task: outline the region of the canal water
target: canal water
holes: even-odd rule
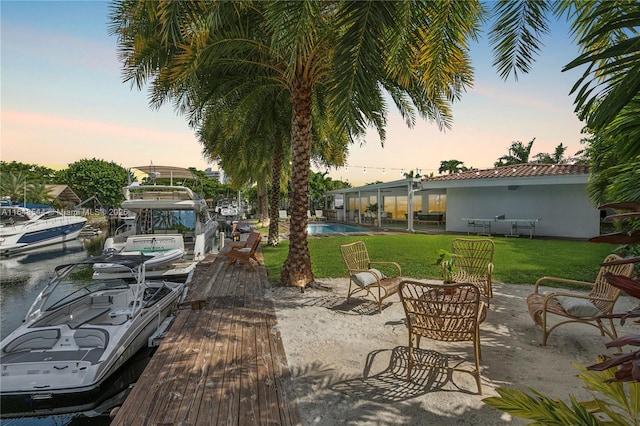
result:
[[[32,303],[48,281],[57,265],[79,261],[89,256],[101,254],[103,238],[97,237],[93,239],[79,239],[61,244],[54,245],[12,256],[0,258],[0,337],[4,338],[20,325]],[[49,415],[49,407],[38,407],[39,411],[16,417],[6,417],[8,409],[4,404],[0,407],[2,413],[1,426],[17,426],[110,425],[110,419],[108,414],[112,407],[120,405],[130,389],[131,384],[135,382],[148,362],[153,350],[143,350],[122,369],[104,387],[104,391],[96,402],[96,407],[87,412]]]

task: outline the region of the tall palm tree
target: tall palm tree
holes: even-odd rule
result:
[[[268,245],[277,245],[279,240],[278,220],[278,210],[283,172],[288,176],[288,170],[283,168],[283,164],[288,165],[285,147],[289,147],[290,122],[287,118],[290,114],[290,105],[283,91],[276,87],[263,87],[262,90],[249,90],[247,94],[236,91],[229,94],[222,100],[207,103],[205,115],[198,133],[203,147],[203,155],[218,162],[233,181],[245,182],[250,179],[258,183],[259,190],[266,191],[271,184],[270,210],[269,215],[270,219]]]
[[[389,94],[408,125],[414,125],[417,113],[443,127],[451,125],[451,105],[472,82],[472,71],[468,54],[468,40],[476,36],[483,10],[479,2],[419,1],[413,2],[271,1],[209,2],[147,2],[140,0],[117,0],[112,11],[112,30],[118,37],[125,79],[133,82],[140,88],[151,81],[151,102],[157,107],[170,98],[181,111],[196,119],[205,98],[213,99],[229,88],[250,84],[276,85],[287,90],[291,104],[291,153],[292,163],[290,240],[289,253],[281,272],[282,282],[287,285],[304,286],[313,281],[306,233],[309,172],[311,158],[314,100],[332,117],[339,117],[342,129],[354,141],[373,126],[384,141],[387,109],[384,92]],[[321,100],[314,93],[324,93]]]
[[[270,198],[268,244],[274,246],[279,244],[278,214],[280,203],[280,193],[289,182],[290,171],[289,160],[291,106],[286,92],[278,87],[262,87],[242,95],[236,92],[225,97],[224,101],[207,104],[205,118],[198,132],[205,156],[220,163],[232,180],[239,180],[240,184],[250,178],[258,182],[259,190],[266,190],[266,184],[271,181]],[[347,135],[326,115],[319,114],[316,110],[314,114],[313,148],[312,157],[317,166],[338,166],[344,163],[344,154],[348,141]]]

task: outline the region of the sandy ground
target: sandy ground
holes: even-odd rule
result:
[[[279,329],[283,340],[304,425],[522,425],[530,422],[506,414],[483,403],[482,398],[496,395],[496,387],[534,388],[558,399],[568,400],[568,394],[587,399],[589,395],[572,364],[591,365],[599,354],[614,353],[603,346],[609,339],[601,336],[595,328],[581,325],[561,326],[550,335],[547,347],[540,346],[542,332],[533,324],[526,307],[525,298],[532,290],[532,286],[494,283],[494,297],[486,320],[481,326],[481,369],[483,396],[478,395],[474,378],[468,374],[433,370],[416,375],[413,381],[407,381],[405,364],[408,334],[399,297],[388,298],[381,315],[371,298],[354,298],[347,304],[346,297],[349,281],[345,278],[319,280],[302,294],[298,289],[273,287],[267,293],[275,302]],[[445,344],[422,339],[421,348],[441,354],[451,354],[472,363],[473,350],[470,342]],[[625,311],[635,306],[638,300],[623,296],[618,301],[615,311]],[[623,328],[616,322],[619,335],[637,332],[629,323]]]

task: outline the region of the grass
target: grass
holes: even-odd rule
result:
[[[616,247],[611,245],[591,243],[585,241],[551,240],[496,237],[492,238],[495,244],[494,265],[494,281],[516,284],[532,284],[542,276],[556,276],[592,282],[598,273],[600,262]],[[403,277],[422,279],[441,279],[441,269],[436,264],[439,248],[450,249],[452,239],[460,236],[449,235],[398,234],[393,235],[341,236],[308,239],[314,278],[325,278],[346,277],[347,273],[340,252],[340,245],[359,240],[365,241],[371,261],[395,261],[401,265]],[[288,241],[283,239],[277,247],[262,246],[265,265],[270,281],[279,281],[281,267],[285,262],[288,251]]]

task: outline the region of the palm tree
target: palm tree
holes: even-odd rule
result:
[[[596,139],[608,142],[604,144],[598,143],[589,150],[591,154],[600,157],[610,157],[609,142],[613,143],[618,161],[613,170],[601,166],[596,158],[589,161],[596,171],[591,182],[599,182],[590,189],[594,199],[602,200],[604,184],[611,176],[621,173],[630,173],[640,154],[640,90],[640,45],[638,35],[640,24],[640,7],[637,1],[616,0],[604,1],[578,1],[540,2],[535,0],[517,1],[502,0],[494,4],[493,14],[498,17],[490,33],[495,53],[495,62],[503,79],[513,75],[517,78],[518,72],[527,72],[542,44],[541,37],[547,32],[550,14],[559,17],[566,16],[570,20],[572,32],[582,53],[563,68],[568,71],[582,66],[583,73],[572,89],[575,99],[576,111],[581,119],[586,120],[587,130],[593,133]],[[633,182],[633,176],[625,176],[624,181]],[[605,151],[599,153],[595,150],[605,147]],[[625,198],[636,201],[640,198]]]
[[[468,170],[468,168],[464,166],[464,162],[457,160],[454,159],[450,160],[445,160],[441,161],[438,171],[439,174],[447,173],[450,174]]]
[[[119,0],[113,5],[112,30],[118,37],[125,79],[136,83],[139,88],[151,80],[151,102],[158,107],[167,99],[172,99],[179,109],[196,119],[204,104],[230,90],[248,84],[276,85],[287,90],[292,108],[291,119],[291,154],[292,162],[290,240],[289,254],[280,274],[285,285],[305,286],[313,281],[306,233],[309,172],[312,148],[313,112],[316,107],[337,121],[350,140],[355,140],[370,127],[375,127],[384,141],[387,109],[383,92],[387,91],[408,124],[413,125],[417,113],[443,127],[451,125],[450,105],[472,81],[467,42],[476,36],[483,9],[478,2],[347,2],[337,1],[145,2],[141,0]]]
[[[50,193],[52,189],[49,189],[45,183],[38,182],[27,185],[27,202],[34,203],[49,204],[53,202],[54,197]]]
[[[251,90],[243,97],[236,92],[231,96],[227,96],[224,101],[208,104],[206,108],[205,119],[198,132],[205,156],[220,163],[230,177],[239,184],[251,178],[258,183],[258,189],[266,194],[267,183],[271,181],[270,198],[268,244],[274,246],[279,244],[278,213],[280,202],[280,195],[284,185],[288,183],[290,174],[289,161],[290,120],[291,110],[285,91],[276,87],[268,87],[264,90]],[[328,117],[315,113],[314,141],[312,157],[317,165],[326,166],[343,165],[348,138]]]
[[[531,152],[532,146],[535,140],[535,137],[525,146],[522,142],[518,141],[513,142],[511,146],[509,147],[508,154],[501,157],[498,160],[495,164],[496,167],[510,165],[528,163]]]
[[[280,189],[283,178],[283,164],[288,164],[287,157],[283,163],[284,147],[288,145],[290,131],[289,122],[286,118],[290,113],[290,105],[282,90],[272,87],[265,90],[250,90],[246,93],[232,92],[222,100],[207,103],[203,121],[198,132],[205,156],[218,162],[235,183],[242,184],[250,179],[257,182],[259,191],[264,192],[263,199],[270,183],[272,188],[270,200],[271,208],[269,214],[270,219],[268,245],[277,245],[279,240],[278,219],[278,212]]]
[[[24,201],[26,194],[26,189],[27,185],[25,176],[21,171],[16,174],[9,172],[3,172],[0,176],[0,196],[4,197],[8,197],[13,201],[21,200]]]
[[[540,153],[535,155],[534,157],[538,163],[547,164],[564,164],[572,160],[571,158],[565,158],[564,155],[568,147],[560,143],[555,149],[553,154],[547,153]]]

